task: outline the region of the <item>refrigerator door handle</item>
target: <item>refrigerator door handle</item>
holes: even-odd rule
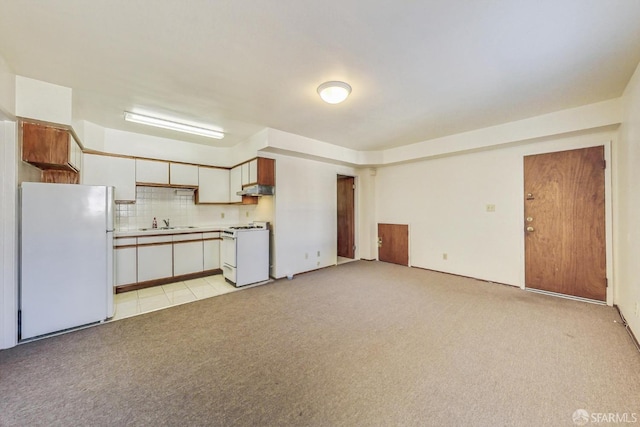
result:
[[[106,283],[107,303],[105,320],[111,318],[115,315],[114,308],[114,295],[115,273],[115,258],[114,254],[115,250],[114,243],[114,231],[107,231],[106,236],[107,269],[106,274],[107,278]]]
[[[106,227],[107,231],[113,231],[115,227],[115,188],[111,186],[107,186],[106,189],[105,199],[106,211]]]

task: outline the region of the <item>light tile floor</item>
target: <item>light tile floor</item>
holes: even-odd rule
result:
[[[353,262],[357,260],[355,259],[354,259],[338,256],[337,259],[337,265],[346,264],[344,263]]]
[[[115,314],[112,320],[117,320],[148,312],[219,295],[240,290],[225,281],[222,274],[186,281],[182,281],[124,293],[116,294],[114,302],[115,306]]]

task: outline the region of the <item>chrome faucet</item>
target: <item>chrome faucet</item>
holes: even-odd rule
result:
[[[166,227],[170,227],[170,219],[163,219],[163,223],[164,222]]]

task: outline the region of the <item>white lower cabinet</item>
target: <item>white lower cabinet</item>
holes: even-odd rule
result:
[[[116,286],[132,284],[137,282],[137,250],[136,246],[116,248],[115,252],[116,270]]]
[[[161,279],[169,279],[175,276],[179,276],[207,271],[220,269],[220,232],[190,233],[116,238],[115,245],[116,281],[115,286],[120,286]]]
[[[173,243],[165,244],[154,244],[143,246],[138,246],[138,268],[137,281],[142,282],[169,277],[173,277],[172,265],[173,267]]]
[[[173,256],[174,268],[174,275],[177,276],[187,274],[195,273],[203,271],[203,244],[201,238],[200,240],[185,242],[174,242],[174,252]]]
[[[206,240],[206,235],[203,244],[203,256],[204,270],[211,270],[220,268],[220,240]]]

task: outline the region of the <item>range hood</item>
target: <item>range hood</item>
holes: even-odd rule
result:
[[[242,196],[252,196],[257,197],[265,195],[274,195],[275,190],[274,186],[260,185],[253,185],[242,188],[242,191],[237,192],[236,194]]]

